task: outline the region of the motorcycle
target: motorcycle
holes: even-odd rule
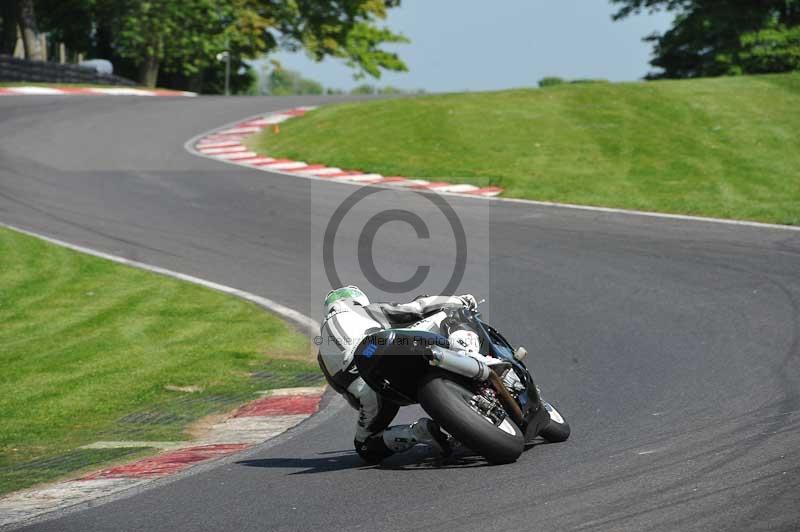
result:
[[[549,442],[563,442],[570,436],[570,426],[553,406],[542,399],[540,392],[524,362],[526,351],[521,347],[516,349],[493,327],[482,320],[477,309],[461,309],[442,311],[420,322],[408,328],[390,329],[371,334],[362,340],[355,352],[356,365],[362,378],[385,399],[401,406],[418,404],[454,439],[495,465],[517,461],[527,443],[539,436]],[[480,340],[478,352],[468,354],[451,345],[444,335],[428,330],[430,323],[456,323],[475,332]]]

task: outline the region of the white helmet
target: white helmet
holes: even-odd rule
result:
[[[360,308],[369,304],[368,298],[358,287],[348,286],[329,291],[324,303],[325,313],[318,342],[320,354],[326,366],[332,373],[345,368],[358,344],[364,336],[376,330],[381,330],[381,325]]]
[[[328,293],[324,302],[324,308],[326,316],[329,313],[335,303],[339,302],[343,302],[346,304],[365,306],[369,305],[369,300],[362,290],[356,286],[350,285],[332,290]]]

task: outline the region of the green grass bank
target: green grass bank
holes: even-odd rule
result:
[[[392,175],[430,178],[504,187],[507,197],[800,225],[800,74],[790,74],[656,82],[567,84],[540,89],[525,89],[483,93],[451,94],[327,106],[283,124],[278,136],[268,129],[248,142],[268,155]]]
[[[79,448],[94,441],[177,441],[190,439],[187,426],[206,415],[232,410],[239,404],[258,397],[254,392],[271,388],[322,383],[306,338],[254,305],[211,290],[74,252],[0,227],[0,413],[0,494],[149,452],[138,447],[92,450]]]

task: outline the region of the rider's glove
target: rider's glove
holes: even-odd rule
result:
[[[473,295],[470,294],[460,295],[459,297],[463,303],[465,307],[466,307],[470,310],[476,310],[478,305],[477,301]]]

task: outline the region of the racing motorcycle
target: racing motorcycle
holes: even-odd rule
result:
[[[527,351],[522,347],[515,348],[494,328],[482,320],[477,309],[460,308],[455,310],[441,311],[408,328],[382,330],[370,335],[362,340],[355,352],[355,360],[361,377],[385,399],[403,406],[418,404],[454,439],[494,464],[514,462],[521,454],[527,442],[539,437],[550,442],[563,442],[570,436],[570,426],[553,406],[542,399],[540,392],[524,362]],[[468,354],[457,346],[450,346],[447,336],[429,330],[430,323],[440,323],[444,329],[456,325],[474,331],[480,340],[479,350]]]

